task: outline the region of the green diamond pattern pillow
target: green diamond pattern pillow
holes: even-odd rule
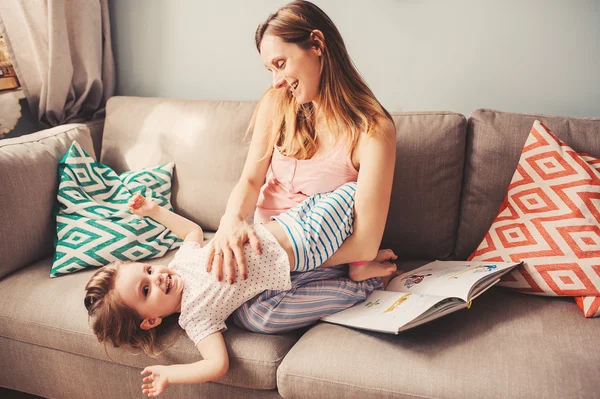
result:
[[[168,250],[178,248],[182,242],[169,230],[150,218],[141,218],[130,213],[127,205],[128,201],[134,194],[140,193],[162,206],[172,209],[170,202],[172,176],[174,164],[170,163],[153,168],[127,172],[118,175],[109,167],[96,161],[85,152],[77,142],[73,142],[69,150],[59,164],[59,186],[55,210],[57,231],[56,240],[56,249],[50,274],[52,278],[95,266],[102,266],[117,260],[128,260],[135,261],[163,256]]]

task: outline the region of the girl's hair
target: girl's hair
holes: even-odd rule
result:
[[[140,349],[154,358],[163,352],[157,349],[158,338],[171,323],[166,319],[157,327],[144,331],[140,326],[142,320],[136,310],[124,304],[115,289],[115,283],[119,270],[134,262],[125,262],[117,261],[100,268],[91,278],[85,287],[86,293],[84,301],[89,317],[93,318],[92,328],[99,342],[104,343],[105,352],[109,355],[105,344],[109,339],[115,347],[125,344],[129,345],[135,349]]]
[[[322,70],[319,85],[319,111],[323,113],[327,127],[333,134],[336,141],[343,137],[350,142],[350,151],[355,147],[361,131],[370,136],[377,132],[378,125],[377,116],[384,117],[393,122],[391,116],[378,101],[356,68],[349,56],[340,33],[330,18],[316,5],[308,1],[293,1],[269,16],[256,30],[255,41],[259,53],[262,40],[265,35],[274,35],[289,43],[293,43],[304,49],[316,47],[322,50]],[[311,158],[316,151],[316,141],[317,137],[315,111],[312,102],[300,105],[288,90],[271,88],[262,97],[261,102],[269,95],[274,101],[274,111],[268,128],[272,133],[272,144],[277,144],[286,155],[301,159]],[[320,30],[324,37],[324,49],[317,40],[310,39],[312,30]],[[257,112],[255,111],[249,129],[253,127]]]

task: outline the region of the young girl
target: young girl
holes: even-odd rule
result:
[[[352,182],[343,185],[331,193],[314,195],[270,222],[254,226],[263,253],[259,255],[245,245],[244,251],[248,261],[248,274],[246,278],[241,277],[236,284],[220,282],[204,267],[209,249],[203,245],[203,231],[196,224],[146,199],[138,194],[129,201],[129,210],[136,215],[151,217],[164,225],[185,241],[167,267],[138,263],[121,263],[107,265],[96,272],[86,286],[85,305],[90,316],[94,316],[93,329],[100,342],[112,341],[115,346],[125,343],[153,354],[157,335],[154,329],[160,325],[165,317],[180,312],[179,323],[201,353],[203,360],[188,365],[153,366],[143,369],[142,375],[151,374],[143,379],[142,391],[149,396],[158,396],[172,383],[200,383],[218,379],[228,371],[228,356],[221,332],[226,329],[225,321],[232,312],[249,299],[266,290],[290,290],[290,271],[309,271],[318,267],[330,257],[353,231],[353,212],[356,183]],[[390,249],[379,252],[376,261],[350,268],[350,278],[357,280],[392,275],[396,265],[381,262],[397,258]]]

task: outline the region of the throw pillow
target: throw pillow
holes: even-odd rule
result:
[[[171,180],[174,164],[170,163],[153,168],[127,172],[118,175],[109,167],[96,161],[84,151],[77,142],[73,142],[70,148],[59,164],[59,186],[55,211],[57,231],[55,245],[56,249],[50,274],[52,278],[94,266],[102,266],[117,260],[128,260],[135,261],[163,256],[169,250],[179,247],[182,242],[171,231],[152,219],[135,216],[128,211],[127,202],[134,194],[139,193],[170,209]]]
[[[596,317],[600,316],[600,296],[588,296],[586,297],[575,297],[575,300],[578,305],[583,311],[586,318]]]
[[[586,318],[591,318],[600,316],[600,296],[588,296],[584,297],[575,297],[575,301],[582,310]],[[580,153],[583,159],[587,162],[599,172],[600,172],[600,159],[591,156],[587,154]]]
[[[514,175],[498,214],[488,232],[468,260],[493,261],[524,261],[524,265],[504,277],[498,285],[512,288],[531,294],[557,296],[592,297],[586,301],[595,302],[600,294],[600,173],[596,168],[600,168],[600,160],[586,155],[577,153],[553,134],[540,121],[535,121],[524,147]],[[579,298],[584,303],[586,298]]]

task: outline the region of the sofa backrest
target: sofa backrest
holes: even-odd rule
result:
[[[382,248],[392,248],[403,259],[444,259],[451,256],[455,245],[463,172],[466,137],[466,118],[461,114],[445,112],[392,113],[396,126],[396,140],[397,154],[393,188],[389,214],[382,244]]]
[[[593,156],[600,157],[600,118],[578,118],[542,115],[508,113],[484,109],[479,109],[472,113],[468,121],[468,128],[466,160],[464,175],[463,192],[460,210],[460,219],[455,254],[456,259],[466,259],[477,247],[487,232],[497,214],[515,170],[523,147],[534,121],[538,119],[543,123],[559,138],[578,152],[585,152]]]
[[[69,148],[74,139],[93,157],[94,149],[89,129],[85,124],[67,124],[17,138],[0,140],[0,237],[0,277],[53,253],[53,241],[56,234],[55,220],[53,210],[56,200],[58,184],[58,164]]]
[[[112,97],[108,103],[102,146],[101,161],[119,172],[153,166],[174,160],[175,170],[172,203],[177,212],[195,221],[207,230],[216,230],[231,191],[241,175],[250,139],[245,133],[257,101],[195,101],[168,99],[129,97]],[[459,114],[443,112],[394,113],[397,130],[396,144],[398,153],[392,203],[383,244],[394,249],[405,258],[445,258],[452,254],[456,238],[466,135],[466,118]]]
[[[256,101],[193,101],[173,99],[126,97],[116,96],[108,100],[102,143],[101,162],[111,166],[117,173],[154,166],[173,161],[175,168],[171,201],[176,212],[194,221],[207,230],[216,230],[224,212],[229,194],[240,177],[251,137],[244,138]]]

